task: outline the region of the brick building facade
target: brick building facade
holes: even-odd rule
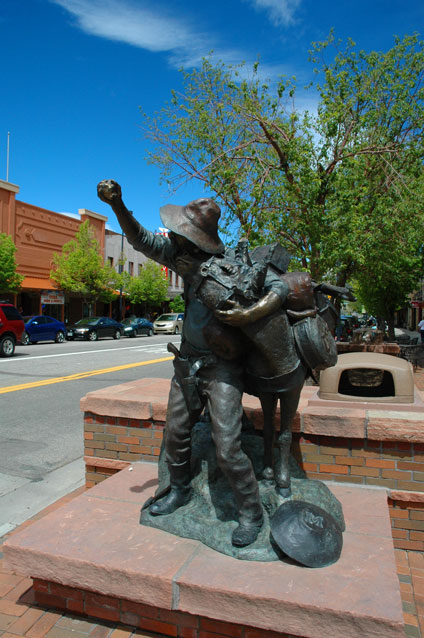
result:
[[[71,324],[87,314],[111,316],[113,310],[112,305],[98,302],[89,308],[82,298],[71,294],[48,295],[57,291],[50,277],[53,254],[62,250],[64,244],[74,238],[81,224],[88,220],[100,245],[101,253],[106,263],[110,263],[116,268],[121,254],[121,234],[106,230],[107,217],[86,209],[79,209],[79,219],[32,205],[15,198],[19,192],[19,186],[0,180],[0,232],[10,235],[17,249],[16,257],[18,273],[24,275],[21,291],[16,295],[0,292],[3,299],[7,299],[19,307],[23,315],[46,314]],[[126,259],[124,268],[134,275],[138,275],[146,258],[132,248],[124,237],[124,247],[123,254]],[[174,273],[169,273],[169,293],[170,299],[183,292],[182,284]]]

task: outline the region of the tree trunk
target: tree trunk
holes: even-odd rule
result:
[[[387,316],[387,320],[388,328],[387,332],[388,334],[388,339],[390,342],[394,342],[395,336],[395,319],[394,312],[390,312]]]

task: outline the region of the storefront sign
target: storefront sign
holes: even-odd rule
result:
[[[58,304],[63,305],[65,302],[64,292],[59,291],[44,290],[41,294],[41,304]]]

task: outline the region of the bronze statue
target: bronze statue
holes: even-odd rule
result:
[[[240,280],[240,291],[248,298],[245,306],[228,296],[222,310],[206,302],[199,292],[204,272],[211,270],[213,261],[232,281],[241,268],[234,266],[231,273],[231,260],[238,264],[234,251],[225,248],[217,233],[220,209],[212,199],[197,199],[184,207],[166,206],[160,210],[163,223],[171,231],[169,237],[156,236],[141,226],[123,203],[120,186],[115,181],[105,180],[98,185],[98,197],[111,206],[129,242],[147,256],[170,268],[184,279],[186,310],[180,351],[175,350],[174,367],[176,371],[171,382],[164,442],[170,477],[170,491],[150,505],[150,513],[155,516],[170,514],[190,501],[190,441],[191,431],[206,404],[209,410],[213,440],[215,444],[218,463],[231,485],[237,504],[239,523],[232,535],[232,545],[243,548],[255,541],[263,523],[263,515],[257,482],[250,460],[240,447],[243,408],[241,400],[244,389],[243,366],[237,351],[237,337],[233,342],[234,355],[224,357],[218,346],[214,353],[213,344],[219,342],[214,336],[222,325],[228,324],[230,330],[242,326],[244,332],[249,332],[249,327],[274,314],[282,305],[288,293],[288,285],[270,269],[246,263],[245,280]],[[299,392],[305,375],[303,367],[295,390]],[[281,365],[290,366],[290,360]]]

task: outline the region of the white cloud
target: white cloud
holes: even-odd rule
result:
[[[251,55],[239,49],[221,48],[211,33],[203,33],[197,24],[191,23],[188,18],[183,19],[167,12],[163,2],[149,6],[149,0],[143,2],[132,0],[49,0],[70,13],[76,20],[77,27],[88,34],[124,43],[154,52],[163,52],[167,54],[170,65],[176,68],[184,67],[189,68],[201,66],[202,57],[207,57],[213,49],[212,59],[230,65],[236,65],[246,61],[246,66],[242,75],[250,73],[254,60]],[[302,0],[247,0],[269,10],[280,20],[288,20],[291,8]],[[260,64],[259,71],[262,78],[275,81],[280,74],[294,74],[282,65],[272,65]]]
[[[190,27],[189,23],[170,15],[161,7],[160,11],[150,9],[133,3],[120,0],[50,0],[70,12],[77,20],[77,24],[84,32],[101,37],[122,42],[154,52],[181,50],[187,52],[197,48],[205,40]]]
[[[264,10],[268,12],[272,21],[276,26],[280,25],[289,26],[293,25],[296,21],[295,14],[300,5],[303,0],[248,0],[257,10]]]

